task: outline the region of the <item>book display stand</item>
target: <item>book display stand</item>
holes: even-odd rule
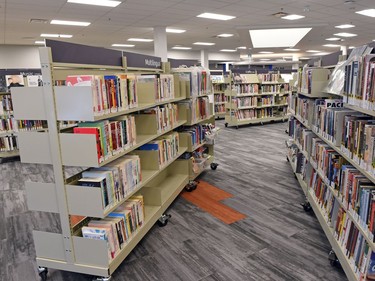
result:
[[[47,40],[47,47],[39,48],[43,80],[43,87],[27,88],[13,88],[11,92],[14,104],[14,115],[16,119],[39,120],[46,120],[49,128],[44,132],[19,132],[20,157],[23,163],[49,164],[53,166],[54,176],[54,183],[26,182],[27,201],[30,210],[58,213],[61,224],[61,233],[53,233],[34,230],[33,235],[41,280],[46,280],[48,268],[63,270],[98,276],[98,280],[109,280],[111,275],[156,222],[162,227],[167,224],[169,216],[164,212],[189,182],[191,170],[189,162],[177,159],[189,149],[175,130],[187,122],[188,112],[177,112],[177,102],[185,99],[186,82],[179,83],[178,76],[168,75],[158,80],[138,73],[130,75],[126,70],[131,68],[130,56],[125,59],[122,52],[99,48]],[[59,84],[70,75],[115,75],[128,75],[128,89],[133,95],[126,107],[120,108],[118,101],[124,99],[118,94],[113,94],[107,104],[117,104],[117,109],[110,108],[97,111],[99,97],[92,86],[72,86]],[[115,225],[121,229],[117,234],[108,229],[95,228],[97,233],[86,234],[92,224],[111,221],[120,209],[126,213]],[[122,129],[112,128],[117,134],[105,139],[100,126],[107,123],[120,124]],[[89,173],[105,173],[104,180],[99,175],[100,185],[81,184]],[[72,176],[66,174],[66,166],[87,167],[80,173]],[[155,57],[144,61],[154,60],[152,66],[159,65],[154,69],[147,69],[147,74],[162,72],[161,65]],[[58,125],[62,122],[73,121],[77,123],[76,127],[60,131]],[[132,164],[130,171],[115,167],[129,160]],[[79,133],[79,129],[89,130],[94,129],[94,133]],[[134,66],[132,72],[140,68],[144,72],[145,68]],[[74,54],[82,54],[80,58],[73,58]],[[90,180],[98,182],[97,178]],[[130,203],[132,209],[127,209]]]

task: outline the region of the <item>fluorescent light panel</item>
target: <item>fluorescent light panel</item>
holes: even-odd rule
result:
[[[74,35],[60,34],[42,34],[39,36],[44,37],[60,38],[72,38],[73,36]]]
[[[234,35],[232,34],[228,34],[225,33],[217,35],[217,37],[223,37],[224,38],[231,37]]]
[[[335,37],[330,37],[332,38],[328,38],[324,40],[331,41],[338,41],[342,39]]]
[[[153,42],[153,39],[139,38],[130,38],[126,41],[139,42]]]
[[[292,20],[296,20],[300,19],[305,18],[305,16],[293,14],[289,15],[281,17],[283,19]]]
[[[335,36],[346,37],[353,37],[357,36],[357,34],[342,32],[343,33],[338,33],[334,34]]]
[[[296,45],[312,28],[285,28],[283,29],[269,29],[253,30],[249,30],[250,35],[254,48],[263,48],[286,47],[292,47]]]
[[[203,42],[196,42],[192,44],[197,45],[211,46],[216,44],[215,43]]]
[[[291,51],[295,52],[296,51],[300,51],[300,49],[290,48],[284,49],[286,51]]]
[[[308,50],[305,52],[312,53],[319,53],[322,51],[314,50]]]
[[[62,25],[79,26],[87,26],[91,24],[90,22],[85,22],[73,21],[57,20],[51,20],[50,24]]]
[[[83,4],[88,5],[92,5],[110,7],[115,7],[122,3],[119,1],[101,0],[67,0],[68,3]]]
[[[45,41],[35,41],[35,44],[39,44],[44,45],[45,43]]]
[[[135,45],[131,44],[112,44],[113,47],[135,47]]]
[[[326,44],[322,46],[326,47],[340,47],[340,45],[334,44]]]
[[[224,52],[236,52],[236,50],[234,49],[222,49],[219,51]]]
[[[343,24],[341,25],[335,26],[335,28],[337,28],[344,29],[351,28],[355,27],[355,25],[349,24]]]
[[[203,13],[199,15],[197,15],[197,17],[202,18],[212,19],[219,20],[230,20],[235,18],[235,16],[224,15],[220,14],[210,13]]]
[[[371,17],[375,17],[375,9],[364,9],[366,10],[357,11],[356,13],[366,16]]]
[[[272,54],[275,52],[265,51],[260,51],[259,54]]]
[[[260,59],[260,61],[270,61],[270,59],[265,59],[267,58],[263,59]]]
[[[170,28],[166,28],[166,32],[169,33],[182,33],[186,32],[186,30],[178,29]]]
[[[239,46],[241,47],[237,47],[237,49],[247,49],[247,47],[245,46]]]
[[[189,47],[177,46],[173,46],[175,47],[172,47],[172,49],[181,50],[189,50],[193,48]]]

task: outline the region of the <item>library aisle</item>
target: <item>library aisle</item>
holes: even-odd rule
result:
[[[268,125],[244,127],[238,130],[228,128],[221,131],[215,148],[216,160],[220,165],[216,171],[208,170],[200,178],[234,196],[220,202],[245,215],[245,218],[231,224],[226,224],[179,196],[168,212],[172,216],[167,226],[162,228],[155,225],[112,276],[113,281],[161,280],[212,281],[225,280],[252,281],[281,280],[326,281],[347,280],[342,270],[337,268],[332,268],[328,260],[330,245],[319,223],[312,213],[306,213],[300,205],[304,200],[304,195],[293,175],[290,164],[285,159],[286,123],[277,123]],[[33,228],[55,232],[59,230],[58,219],[50,213],[28,212],[25,197],[24,182],[28,180],[51,182],[53,178],[51,166],[22,164],[18,162],[1,164],[0,174],[0,281],[34,281],[39,280],[36,270],[35,255],[31,232]],[[93,280],[90,276],[50,269],[49,281],[68,281]],[[224,129],[224,121],[219,121],[217,125]]]

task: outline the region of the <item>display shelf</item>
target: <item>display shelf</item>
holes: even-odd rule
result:
[[[222,102],[215,102],[215,105],[220,104],[224,104],[228,102],[224,101]]]
[[[16,157],[20,156],[20,154],[19,150],[14,150],[12,151],[4,152],[0,152],[0,158],[7,158]]]
[[[7,131],[3,132],[5,131],[0,131],[0,137],[8,136],[13,134],[16,132],[12,130],[11,131]]]
[[[321,91],[314,94],[309,94],[306,92],[298,92],[298,94],[306,97],[313,98],[322,98],[326,97],[327,98],[332,97],[332,95],[327,93],[321,92]]]
[[[375,116],[375,112],[374,110],[370,110],[359,107],[354,105],[349,105],[351,104],[344,103],[344,107],[350,109],[372,116]]]
[[[189,180],[193,181],[194,180],[200,175],[202,174],[206,167],[207,167],[212,163],[214,162],[214,156],[210,155],[208,155],[208,156],[204,162],[200,164],[202,166],[198,167],[198,172],[195,172],[193,169],[193,163],[191,159],[189,160],[191,169],[189,175]]]
[[[193,122],[187,122],[183,125],[189,126],[192,126],[200,123],[209,122],[211,118],[212,119],[214,116],[215,118],[215,115],[211,115],[207,117],[206,118],[197,120]]]
[[[226,118],[225,120],[228,124],[228,126],[238,126],[243,125],[256,123],[260,123],[274,121],[283,121],[288,118],[286,117],[288,116],[272,117],[261,118],[247,119],[239,120],[234,117],[232,117],[232,118],[227,115],[225,116]]]
[[[6,95],[10,95],[12,93],[8,92],[0,92],[0,96]]]

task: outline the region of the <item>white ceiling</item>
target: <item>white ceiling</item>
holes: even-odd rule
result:
[[[354,13],[367,8],[375,8],[375,0],[357,0],[353,3],[343,3],[349,0],[340,0],[124,0],[122,4],[114,8],[91,6],[67,3],[66,0],[0,0],[0,44],[14,44],[27,45],[34,44],[34,40],[41,40],[40,33],[49,33],[72,34],[73,38],[64,41],[110,48],[113,43],[128,43],[127,39],[131,37],[153,38],[153,27],[158,26],[186,29],[184,34],[168,34],[168,48],[178,45],[189,46],[198,51],[203,47],[191,44],[197,41],[215,42],[216,46],[206,47],[209,51],[216,52],[222,49],[234,49],[240,46],[252,47],[248,29],[253,28],[304,27],[313,27],[312,31],[295,46],[303,51],[314,49],[326,52],[336,52],[339,48],[322,47],[323,44],[334,43],[324,40],[339,32],[352,32],[358,34],[357,37],[345,39],[341,44],[349,46],[356,46],[370,42],[375,38],[374,27],[375,19]],[[28,23],[31,18],[52,20],[53,19],[83,21],[88,21],[92,24],[87,27],[61,26],[39,23]],[[221,21],[199,18],[195,17],[202,12],[218,13],[236,16],[233,20]],[[270,15],[282,11],[286,13],[304,15],[304,19],[293,21],[284,20]],[[141,50],[145,51],[153,50],[153,43],[141,43],[135,42],[136,47],[128,50],[133,51]],[[338,24],[351,23],[357,27],[344,30],[333,28]],[[281,48],[270,50],[283,56],[292,55]],[[222,33],[234,33],[234,37],[226,38],[216,38],[215,36]],[[254,49],[240,52],[256,54],[267,49]],[[301,51],[302,56],[312,56]]]

